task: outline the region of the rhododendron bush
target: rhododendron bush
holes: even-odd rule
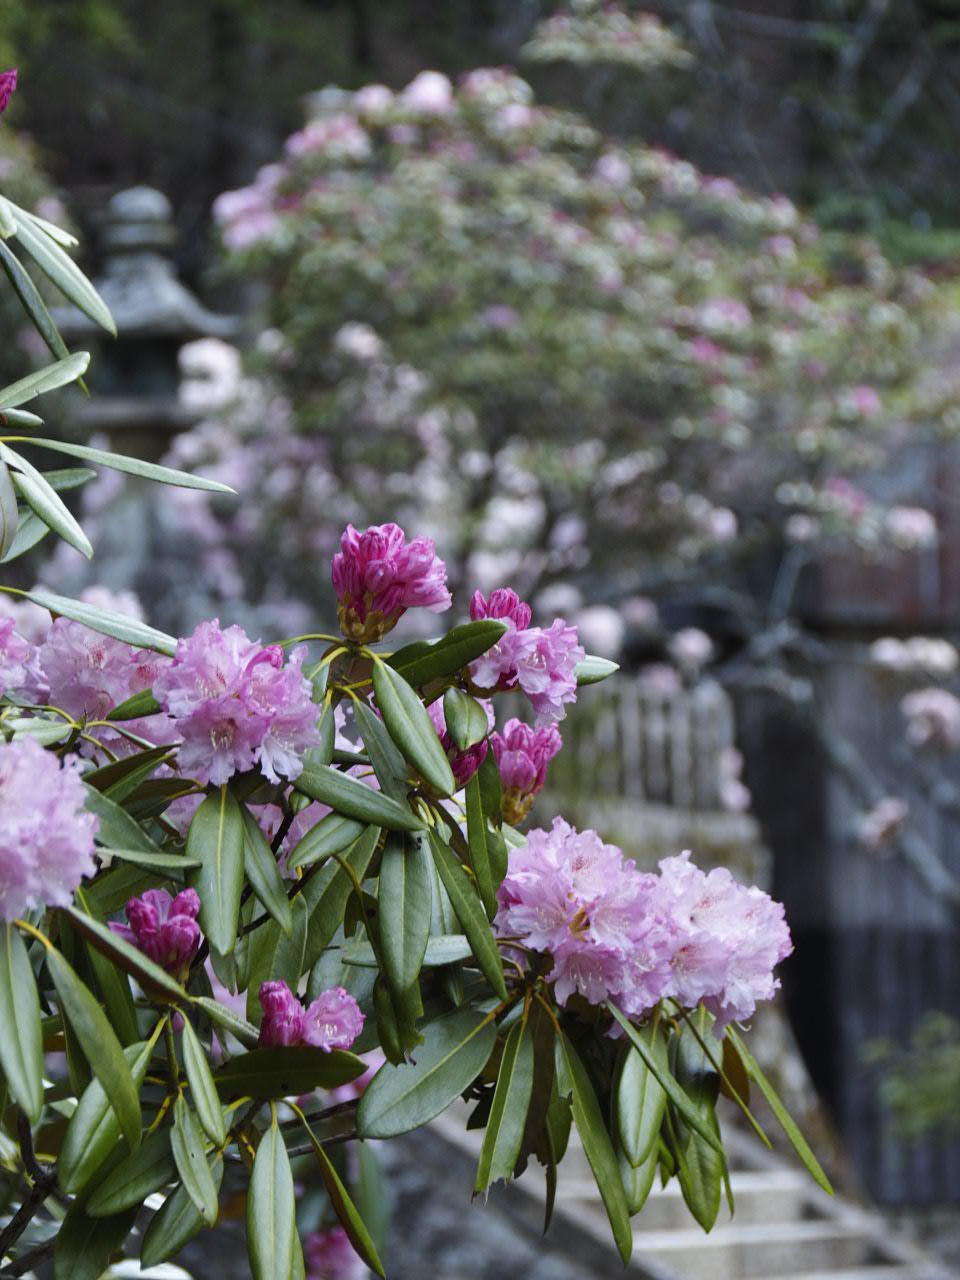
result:
[[[777,988],[776,965],[792,951],[782,907],[721,869],[700,871],[686,851],[645,872],[598,836],[563,822],[523,830],[583,687],[612,674],[613,664],[588,656],[563,618],[536,626],[529,606],[508,586],[454,602],[432,541],[387,524],[344,531],[330,570],[341,629],[264,642],[214,618],[179,639],[155,630],[100,594],[84,600],[7,588],[0,632],[0,1065],[3,1071],[2,1157],[13,1211],[0,1230],[1,1274],[19,1274],[52,1252],[56,1277],[97,1276],[118,1249],[151,1266],[170,1258],[240,1196],[252,1275],[288,1280],[341,1265],[348,1248],[383,1275],[369,1201],[370,1144],[421,1127],[462,1096],[484,1134],[474,1191],[520,1176],[533,1158],[547,1168],[549,1221],[558,1171],[575,1123],[625,1262],[632,1246],[630,1215],[640,1211],[655,1178],[677,1177],[693,1216],[708,1230],[716,1218],[728,1169],[715,1106],[721,1091],[750,1118],[748,1081],[758,1087],[815,1179],[829,1184],[736,1031]],[[23,404],[84,372],[86,355],[71,353],[1,392],[0,495],[6,561],[50,530],[89,554],[85,534],[58,494],[66,473],[36,470],[15,448],[21,440],[169,484],[223,489],[211,481],[41,436],[41,419]],[[102,302],[68,257],[69,237],[1,199],[0,231],[88,314],[109,326]],[[470,616],[433,639],[391,648],[391,631],[409,609]],[[20,299],[55,353],[63,344],[42,302],[21,278]],[[502,719],[503,694],[529,705],[529,719]],[[323,1186],[319,1211],[303,1217],[311,1176]]]

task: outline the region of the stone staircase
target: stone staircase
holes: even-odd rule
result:
[[[634,1256],[626,1275],[637,1280],[947,1280],[953,1274],[905,1240],[894,1237],[878,1215],[821,1192],[801,1168],[760,1148],[753,1138],[727,1125],[724,1136],[731,1160],[736,1213],[731,1220],[724,1201],[717,1224],[707,1236],[690,1217],[675,1180],[662,1190],[657,1183],[641,1213],[635,1218]],[[610,1267],[597,1274],[621,1274],[603,1207],[590,1169],[574,1132],[559,1174],[554,1222],[586,1236],[584,1255],[607,1254]],[[430,1129],[465,1156],[478,1157],[483,1134],[464,1130],[466,1110],[455,1106],[434,1122]],[[515,1211],[533,1226],[541,1224],[543,1199],[537,1172],[532,1169],[510,1189]]]

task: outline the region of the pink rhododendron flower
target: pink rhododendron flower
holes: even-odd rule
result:
[[[9,103],[11,97],[17,86],[17,69],[14,68],[0,73],[0,115],[4,111]]]
[[[453,89],[450,80],[440,72],[426,70],[419,73],[406,87],[398,97],[401,104],[421,115],[444,115],[449,113],[453,106]]]
[[[311,1233],[303,1241],[306,1280],[356,1280],[363,1273],[361,1265],[344,1229],[338,1226]]]
[[[464,786],[479,768],[488,753],[488,738],[462,752],[454,745],[446,727],[442,698],[437,700],[428,707],[428,713],[449,761],[458,788]],[[495,723],[493,708],[489,700],[480,700],[487,717],[488,729],[492,730]]]
[[[79,759],[68,757],[61,764],[56,755],[42,748],[33,738],[0,745],[0,919],[11,920],[23,914],[28,908],[69,905],[83,877],[95,873],[94,836],[100,820],[84,808],[85,795]]]
[[[349,1049],[361,1032],[365,1020],[355,999],[343,987],[334,987],[323,992],[307,1007],[302,1035],[303,1042],[328,1052],[333,1049]]]
[[[27,678],[27,673],[30,656],[30,647],[26,640],[16,632],[13,617],[0,619],[0,697],[5,690],[17,691]]]
[[[536,712],[538,724],[548,725],[565,717],[565,705],[576,700],[576,666],[585,656],[584,649],[579,645],[576,628],[557,618],[549,629],[530,627],[531,609],[510,588],[494,590],[487,601],[478,590],[471,600],[470,613],[473,620],[491,617],[503,621],[509,628],[500,640],[470,666],[471,683],[480,691],[508,690],[518,686],[528,697]]]
[[[341,549],[332,559],[332,579],[338,602],[338,616],[341,628],[350,639],[363,643],[376,641],[393,628],[408,607],[424,607],[436,613],[451,607],[451,597],[446,585],[445,563],[436,556],[433,540],[419,536],[408,543],[402,529],[394,523],[372,526],[360,533],[349,523],[341,538]]]
[[[173,897],[165,890],[149,890],[140,897],[132,897],[126,904],[127,926],[111,922],[110,928],[140,950],[153,961],[179,979],[185,976],[198,949],[202,935],[197,919],[200,908],[200,899],[195,890],[189,887]]]
[[[284,981],[275,980],[262,983],[259,998],[263,1013],[258,1042],[261,1047],[285,1046],[296,1044],[301,1041],[305,1025],[305,1014],[300,1001]]]
[[[532,728],[518,719],[511,719],[506,724],[502,733],[496,732],[491,735],[491,743],[499,770],[503,792],[503,816],[508,823],[515,825],[525,820],[536,796],[544,787],[547,765],[562,748],[562,738],[556,726]]]

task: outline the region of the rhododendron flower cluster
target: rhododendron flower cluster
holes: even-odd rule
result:
[[[562,748],[562,737],[554,724],[548,727],[532,727],[515,718],[507,721],[502,733],[494,732],[490,739],[500,774],[503,794],[503,813],[506,821],[515,825],[526,819],[535,798],[545,784],[547,766]]]
[[[507,690],[517,687],[528,697],[536,713],[538,724],[551,724],[565,717],[565,706],[576,700],[576,666],[585,656],[584,649],[578,644],[577,629],[556,618],[548,630],[530,626],[532,613],[529,605],[521,601],[512,589],[502,588],[492,592],[487,600],[479,590],[471,599],[470,614],[472,619],[493,618],[504,622],[508,629],[498,642],[472,664],[470,670],[472,683],[481,691]]]
[[[642,872],[614,846],[603,843],[594,831],[579,832],[558,817],[550,831],[531,830],[525,846],[511,851],[508,873],[498,892],[497,926],[502,934],[520,937],[531,949],[548,953],[554,964],[547,976],[561,1005],[576,993],[595,1005],[611,998],[631,1017],[642,1016],[662,998],[672,998],[689,1009],[702,1002],[715,1017],[718,1035],[728,1021],[749,1018],[760,999],[770,999],[779,985],[772,968],[793,950],[782,907],[759,889],[740,886],[725,868],[705,874],[689,862],[689,852],[660,862],[660,875]]]
[[[127,926],[112,921],[110,928],[179,980],[185,977],[198,950],[202,935],[197,919],[200,909],[200,898],[194,889],[188,888],[171,897],[170,893],[162,889],[149,890],[140,897],[132,897],[126,904]]]
[[[159,672],[153,684],[154,693],[172,719],[182,740],[179,755],[180,772],[219,785],[258,764],[269,781],[294,780],[302,770],[301,753],[320,742],[316,726],[319,711],[311,699],[312,688],[300,670],[307,649],[294,649],[284,666],[283,650],[278,644],[266,647],[250,640],[238,625],[221,630],[218,620],[199,624],[191,636],[178,642],[174,661]]]
[[[261,984],[259,998],[263,1012],[259,1042],[264,1047],[288,1045],[301,1043],[320,1048],[328,1052],[334,1049],[349,1049],[361,1031],[365,1020],[355,999],[343,987],[335,987],[323,992],[305,1010],[297,997],[284,981],[274,980]]]
[[[85,792],[80,776],[80,760],[69,756],[62,762],[30,737],[0,746],[0,920],[13,920],[29,908],[69,905],[82,878],[95,872],[94,839],[100,820],[84,808]]]
[[[433,540],[419,536],[408,543],[402,529],[397,524],[389,523],[379,526],[371,526],[361,534],[349,523],[341,538],[341,549],[332,559],[332,579],[338,602],[338,616],[341,628],[350,639],[364,643],[376,641],[393,628],[407,608],[420,606],[437,613],[450,607],[451,597],[446,585],[446,564],[436,556]]]
[[[428,713],[449,761],[458,788],[464,786],[477,771],[487,755],[489,744],[487,737],[465,750],[459,750],[454,744],[447,730],[442,698],[429,705]],[[487,700],[480,700],[487,717],[489,730],[493,730],[495,719],[492,704]]]

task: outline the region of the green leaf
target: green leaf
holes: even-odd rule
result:
[[[0,558],[0,563],[8,563],[20,557],[35,546],[50,533],[49,526],[43,521],[31,510],[27,508],[19,513],[19,520],[15,533],[7,550]]]
[[[282,1134],[274,1117],[270,1129],[263,1135],[257,1150],[249,1186],[246,1218],[248,1253],[254,1280],[290,1280],[294,1262],[293,1235],[296,1229],[293,1178]]]
[[[98,920],[72,907],[60,908],[62,913],[69,917],[73,925],[90,943],[123,970],[133,975],[149,995],[155,998],[161,996],[175,1000],[186,999],[186,993],[182,985],[141,951]]]
[[[350,846],[367,829],[366,824],[336,813],[330,813],[325,816],[303,836],[288,856],[287,867],[290,871],[312,865]]]
[[[452,769],[428,714],[418,695],[404,677],[379,660],[375,660],[372,672],[373,688],[377,703],[391,737],[404,756],[422,777],[439,795],[450,796],[457,789]]]
[[[276,859],[255,818],[245,806],[241,806],[244,837],[244,866],[247,877],[257,897],[279,926],[288,934],[292,927],[292,914],[286,886],[279,870]]]
[[[385,1277],[385,1272],[372,1239],[356,1207],[351,1199],[336,1170],[323,1149],[306,1119],[301,1118],[315,1153],[330,1202],[354,1249],[363,1262],[380,1277]]]
[[[461,934],[435,935],[428,938],[425,949],[421,967],[439,967],[466,959],[472,955],[471,947],[465,935]],[[359,941],[346,946],[342,954],[344,964],[365,968],[377,968],[378,964],[376,956],[369,942]]]
[[[87,905],[100,916],[106,916],[123,909],[130,897],[142,894],[146,889],[159,887],[170,874],[163,875],[138,866],[121,864],[102,872],[84,891]]]
[[[637,1050],[629,1046],[623,1062],[617,1089],[617,1122],[621,1148],[632,1166],[639,1167],[645,1163],[650,1152],[656,1145],[666,1104],[666,1094],[655,1076]],[[661,1076],[669,1072],[667,1045],[665,1038],[651,1025],[645,1036],[649,1054],[657,1062]]]
[[[177,1254],[199,1231],[204,1225],[204,1221],[190,1197],[184,1185],[179,1185],[151,1220],[144,1234],[140,1256],[141,1266],[151,1268]],[[215,1190],[218,1194],[223,1178],[223,1156],[215,1153],[208,1158],[208,1166]]]
[[[476,1193],[485,1192],[492,1181],[510,1178],[513,1174],[523,1139],[534,1079],[534,1043],[533,1028],[525,1016],[513,1026],[505,1042],[493,1100],[481,1150],[474,1188]]]
[[[120,1135],[120,1124],[110,1098],[99,1079],[93,1079],[82,1095],[65,1132],[57,1164],[60,1184],[66,1194],[79,1194],[83,1191],[115,1145]],[[131,1045],[122,1050],[136,1088],[141,1087],[162,1023],[158,1025],[151,1040]]]
[[[35,513],[41,519],[57,534],[87,558],[91,558],[93,553],[92,547],[80,525],[59,496],[43,475],[19,454],[0,442],[0,457],[12,469],[11,478],[15,488]]]
[[[133,1226],[137,1215],[135,1208],[110,1217],[92,1217],[88,1215],[82,1202],[78,1200],[71,1204],[56,1235],[54,1250],[54,1280],[99,1280],[106,1270],[111,1255],[120,1248]]]
[[[474,773],[467,783],[465,794],[468,839],[471,862],[481,899],[487,916],[492,919],[498,907],[496,893],[501,877],[497,878],[493,870],[491,851],[494,840],[500,837],[489,829],[483,807],[483,793],[479,773]]]
[[[181,854],[158,852],[144,852],[140,850],[128,850],[111,848],[105,851],[110,857],[142,867],[154,869],[159,873],[172,874],[173,878],[182,881],[186,872],[201,865],[200,859],[189,858]]]
[[[146,1197],[176,1178],[177,1169],[171,1149],[170,1130],[162,1127],[146,1137],[137,1150],[132,1152],[107,1174],[87,1200],[86,1209],[90,1217],[105,1217],[142,1204]]]
[[[304,959],[304,970],[311,969],[342,924],[347,900],[354,891],[353,882],[340,862],[332,862],[312,874],[299,895],[307,904],[309,923]],[[358,880],[362,882],[378,843],[380,833],[378,827],[368,827],[340,858],[350,869]]]
[[[706,1140],[722,1156],[723,1148],[712,1129],[703,1122],[690,1100],[669,1071],[664,1072],[658,1061],[633,1025],[612,1002],[608,1001],[606,1007],[626,1033],[631,1043],[640,1055],[677,1110],[680,1116]]]
[[[818,1185],[829,1195],[834,1195],[831,1184],[808,1144],[784,1105],[735,1030],[729,1025],[724,1033],[740,1056],[749,1078],[757,1085],[805,1167]]]
[[[58,244],[66,248],[76,248],[79,244],[78,238],[68,231],[34,213],[7,202],[8,206],[16,210],[20,220],[26,221],[44,232]]]
[[[236,1037],[241,1043],[250,1048],[255,1047],[260,1037],[257,1028],[219,1002],[209,997],[193,995],[192,1000],[195,1005],[202,1009],[213,1022]]]
[[[456,915],[469,941],[479,967],[501,1000],[507,998],[502,962],[495,938],[482,905],[473,888],[465,871],[450,848],[431,829],[429,835],[436,867]]]
[[[446,690],[443,699],[444,718],[447,730],[454,745],[461,750],[466,750],[484,740],[489,732],[489,724],[486,712],[479,702],[456,687],[452,686]]]
[[[131,775],[137,780],[150,775],[144,771],[148,764],[154,771],[162,761],[169,758],[172,748],[167,746],[161,746],[139,752],[132,756],[119,758],[105,765],[88,771],[84,776],[85,783],[100,792],[109,795],[119,805],[126,796],[117,793],[116,784],[125,782]]]
[[[235,490],[222,483],[156,464],[146,462],[138,458],[47,438],[31,438],[30,443],[37,447],[64,454],[117,471],[175,487],[227,494],[234,494]]]
[[[590,685],[604,680],[619,670],[619,664],[600,657],[588,654],[575,666],[575,675],[578,686]]]
[[[0,390],[0,411],[15,408],[39,395],[71,383],[83,376],[89,364],[90,356],[88,352],[78,352],[34,372]]]
[[[638,1167],[633,1166],[622,1149],[617,1148],[617,1159],[630,1216],[635,1215],[641,1210],[648,1197],[654,1181],[658,1165],[659,1153],[658,1143],[655,1141],[649,1153]]]
[[[72,303],[98,324],[116,337],[116,327],[108,308],[94,287],[51,235],[44,230],[44,225],[23,216],[23,211],[17,210],[17,240],[41,270]]]
[[[93,630],[120,640],[136,648],[145,648],[170,656],[174,656],[177,643],[175,639],[128,616],[65,597],[40,587],[25,593],[26,597],[55,615],[63,616],[79,622]]]
[[[190,1088],[192,1101],[204,1130],[215,1146],[222,1147],[226,1140],[226,1132],[219,1099],[204,1049],[190,1021],[184,1017],[182,1033],[182,1050],[186,1075]]]
[[[212,1225],[216,1221],[218,1210],[218,1200],[217,1189],[209,1170],[202,1137],[193,1114],[181,1093],[174,1104],[174,1122],[170,1137],[170,1144],[175,1163],[183,1185],[205,1223]]]
[[[191,822],[186,841],[186,855],[199,859],[202,866],[188,876],[188,881],[197,892],[201,901],[199,922],[212,947],[224,954],[232,949],[237,935],[240,902],[244,880],[244,823],[240,806],[230,790],[224,785],[214,794],[207,797],[199,807]]]
[[[94,1074],[103,1085],[117,1113],[123,1133],[132,1149],[139,1145],[141,1134],[141,1118],[138,1092],[122,1048],[101,1007],[62,955],[55,948],[46,951],[47,967],[57,991],[62,1013],[68,1018]]]
[[[33,971],[25,945],[17,929],[12,924],[6,923],[0,947],[0,1063],[12,1096],[32,1124],[38,1122],[43,1102],[43,1058],[39,1000]]]
[[[219,1093],[229,1099],[244,1096],[267,1099],[279,1099],[309,1092],[316,1088],[331,1089],[349,1083],[369,1069],[363,1059],[349,1052],[337,1050],[328,1051],[310,1046],[297,1046],[255,1049],[233,1058],[218,1068],[213,1076]]]
[[[390,666],[400,673],[408,683],[415,687],[420,687],[432,680],[455,674],[494,645],[507,630],[505,623],[492,619],[483,619],[455,627],[445,636],[433,643],[417,642],[397,651],[388,659]]]
[[[379,878],[378,913],[380,944],[384,967],[384,976],[395,992],[403,992],[412,986],[420,971],[430,931],[431,920],[433,868],[426,836],[426,832],[407,835],[402,843],[389,841],[382,855]]]
[[[725,1158],[694,1131],[678,1121],[676,1135],[677,1139],[678,1179],[684,1200],[696,1220],[705,1232],[709,1232],[715,1223],[721,1201]],[[714,1107],[719,1093],[719,1077],[709,1059],[694,1037],[686,1031],[672,1039],[675,1046],[675,1073],[677,1081],[697,1111],[702,1121],[720,1138]],[[707,1011],[701,1010],[704,1020]]]
[[[0,462],[0,558],[4,558],[13,549],[19,525],[19,514],[16,495],[9,471],[5,463]]]
[[[32,278],[6,244],[0,239],[0,262],[31,321],[53,355],[60,359],[66,359],[70,353],[57,328]]]
[[[423,823],[409,807],[400,803],[330,766],[314,766],[306,765],[294,784],[295,789],[313,799],[321,801],[344,816],[391,830],[414,831],[422,829]]]
[[[409,766],[388,732],[382,720],[364,702],[357,700],[352,708],[365,747],[382,791],[391,798],[405,805],[407,794],[410,788],[410,771]]]
[[[0,412],[0,424],[31,428],[43,425],[43,418],[26,410],[5,406]]]
[[[108,849],[112,846],[152,855],[160,854],[159,848],[136,821],[118,804],[88,784],[85,799],[85,808],[99,816],[100,824],[96,836],[97,842]]]
[[[261,986],[265,981],[284,980],[292,991],[296,991],[300,977],[304,970],[304,957],[308,926],[308,908],[301,894],[294,899],[291,917],[291,931],[285,934],[278,923],[273,921],[257,930],[251,937],[250,970],[248,979],[246,1009],[248,1021],[258,1026],[263,1018],[258,996]]]
[[[135,1005],[127,976],[102,953],[87,942],[86,954],[98,988],[102,996],[107,1015],[123,1047],[139,1042],[140,1034]]]
[[[360,1138],[388,1138],[417,1129],[439,1114],[477,1078],[488,1060],[496,1038],[496,1028],[493,1020],[474,1009],[461,1009],[428,1025],[424,1030],[424,1044],[417,1052],[416,1061],[398,1066],[384,1065],[362,1095],[357,1112],[357,1128]]]
[[[495,755],[489,749],[476,774],[480,791],[481,807],[486,818],[498,830],[502,824],[502,790],[500,777]]]
[[[108,712],[105,718],[112,721],[121,721],[141,718],[156,714],[162,710],[162,706],[153,695],[152,690],[148,689],[137,693],[128,698]]]
[[[608,1216],[617,1246],[625,1266],[629,1263],[633,1244],[628,1208],[615,1153],[592,1085],[578,1054],[562,1031],[558,1036],[556,1067],[560,1095],[570,1096],[574,1121]]]

